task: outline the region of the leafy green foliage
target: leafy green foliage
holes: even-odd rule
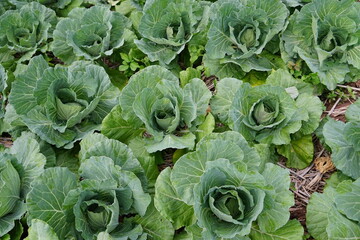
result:
[[[167,169],[162,172],[158,178],[162,180],[156,184],[155,205],[160,212],[175,224],[176,228],[183,226],[190,227],[196,218],[198,227],[202,228],[202,239],[246,239],[247,235],[252,234],[252,223],[257,222],[261,231],[254,233],[265,237],[278,230],[279,235],[287,234],[287,231],[294,231],[294,239],[301,239],[303,232],[299,225],[286,226],[290,215],[287,210],[293,203],[292,195],[288,190],[290,182],[287,171],[268,162],[264,171],[260,171],[261,159],[256,150],[250,147],[243,137],[238,132],[227,132],[219,134],[211,134],[204,138],[198,143],[196,151],[183,155],[175,164],[173,170]],[[176,213],[171,209],[176,205]],[[288,230],[282,231],[282,227]]]
[[[359,4],[351,0],[341,0],[343,1],[333,0],[329,1],[323,0],[316,0],[304,6],[300,11],[296,11],[290,18],[289,24],[284,32],[282,36],[283,46],[283,55],[285,62],[294,58],[299,57],[304,60],[312,72],[318,73],[321,83],[331,90],[335,89],[337,83],[348,81],[357,81],[360,68],[360,46],[358,28],[360,21],[358,13],[360,8]]]
[[[332,120],[332,119],[325,123],[323,130],[323,134],[325,139],[326,144],[331,148],[332,154],[332,160],[336,167],[336,168],[340,170],[345,174],[355,179],[360,177],[359,169],[360,153],[359,144],[360,124],[360,120],[358,117],[358,107],[360,103],[358,100],[352,107],[347,110],[346,115],[349,121],[348,123],[344,123],[339,121]]]
[[[323,239],[360,239],[359,181],[360,139],[360,100],[353,103],[357,98],[358,83],[347,84],[360,78],[359,53],[360,2],[353,0],[37,0],[0,0],[0,240],[38,239],[65,240],[226,240]],[[298,207],[292,191],[288,168],[276,164],[281,155],[287,159],[287,167],[304,168],[312,163],[318,138],[338,170],[328,182],[323,194],[313,193],[307,209],[306,223],[307,235],[295,215],[290,216],[289,207]],[[346,112],[346,124],[330,119],[345,107],[344,100],[352,103]],[[319,123],[325,112],[329,114]],[[329,111],[332,101],[336,105]]]
[[[79,173],[81,181],[77,180],[76,176],[67,169],[58,167],[49,168],[34,181],[32,189],[27,198],[29,217],[28,221],[34,223],[35,219],[39,219],[49,225],[59,239],[70,237],[81,236],[85,239],[92,239],[100,233],[105,232],[116,238],[121,236],[132,237],[143,235],[143,228],[137,223],[138,219],[134,216],[145,216],[151,200],[150,195],[144,191],[146,184],[144,171],[138,161],[127,146],[115,140],[110,140],[99,134],[94,134],[86,137],[81,144]],[[98,144],[93,145],[94,141]]]
[[[147,1],[144,7],[144,14],[142,18],[138,29],[140,34],[143,38],[140,40],[134,40],[139,49],[148,55],[150,61],[159,61],[160,63],[169,64],[184,48],[186,43],[190,41],[193,35],[206,27],[209,13],[209,4],[204,1],[187,0],[183,1],[177,0],[154,0],[150,1]]]
[[[169,148],[188,148],[192,149],[195,143],[195,137],[194,132],[197,126],[204,120],[208,103],[211,95],[205,84],[199,79],[193,79],[182,88],[179,85],[179,80],[170,72],[164,68],[157,66],[150,66],[132,76],[128,84],[122,91],[120,97],[120,108],[115,108],[103,122],[103,131],[108,137],[117,139],[125,142],[129,140],[127,128],[141,128],[143,125],[150,137],[145,138],[146,145],[145,146],[148,152],[154,152]],[[112,118],[121,124],[120,120],[126,124],[115,126]],[[121,117],[116,119],[111,116],[116,115]],[[117,113],[121,109],[124,114]]]
[[[358,196],[360,188],[359,183],[359,179],[353,182],[350,180],[344,180],[332,185],[327,186],[323,194],[318,193],[314,193],[311,198],[307,210],[307,225],[309,230],[313,237],[320,240],[335,239],[355,239],[360,237],[360,232],[359,217],[360,207],[358,203]]]
[[[88,9],[86,8],[78,8],[74,9],[70,12],[68,17],[59,21],[54,32],[54,41],[52,44],[52,50],[56,56],[66,63],[70,63],[81,58],[89,60],[94,60],[106,55],[111,55],[114,50],[122,46],[124,42],[124,38],[123,37],[125,28],[129,27],[130,23],[128,19],[119,13],[110,11],[108,7],[102,6],[95,6]]]
[[[271,62],[266,58],[259,56],[263,51],[267,44],[283,29],[288,13],[285,5],[277,0],[264,1],[222,0],[213,4],[211,8],[212,16],[212,21],[208,33],[208,41],[206,45],[206,54],[209,60],[205,61],[205,66],[210,68],[210,73],[218,75],[217,71],[212,70],[213,65],[231,65],[234,67],[226,66],[229,68],[229,74],[219,77],[234,77],[234,72],[238,68],[248,72],[253,69],[260,71],[267,71],[272,69]]]
[[[0,16],[0,63],[7,62],[13,59],[15,54],[20,55],[18,61],[21,62],[31,58],[37,50],[45,51],[47,48],[47,42],[49,37],[50,39],[57,21],[56,15],[54,11],[36,2],[32,2],[23,6],[19,9],[6,11],[5,13]]]
[[[98,129],[101,121],[116,103],[116,90],[111,84],[107,74],[101,67],[85,62],[76,62],[72,65],[68,67],[56,66],[55,68],[49,67],[45,60],[40,56],[32,58],[25,71],[18,75],[16,80],[13,84],[9,100],[28,128],[35,133],[42,139],[58,147],[72,148],[73,143],[81,139],[88,133]]]

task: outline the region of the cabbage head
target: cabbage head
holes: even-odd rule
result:
[[[282,239],[302,239],[303,229],[297,221],[289,221],[289,208],[294,203],[292,194],[289,189],[290,181],[287,170],[266,161],[260,157],[257,151],[248,145],[247,141],[237,132],[228,131],[220,134],[213,133],[205,137],[197,144],[196,151],[185,154],[176,162],[172,170],[168,169],[160,174],[156,186],[155,205],[161,213],[167,216],[171,216],[173,211],[178,211],[172,220],[177,223],[186,217],[191,218],[195,217],[195,221],[184,221],[182,225],[188,228],[194,222],[197,227],[202,229],[202,239],[261,239],[268,235],[275,235]],[[163,201],[162,198],[168,198],[168,201]],[[193,216],[189,216],[193,209]]]
[[[52,37],[52,33],[57,22],[56,15],[54,11],[36,2],[32,2],[25,5],[19,9],[6,11],[4,14],[0,16],[0,63],[12,60],[15,54],[19,55],[20,57],[19,61],[29,60],[36,51],[40,50],[44,52],[48,49],[47,44],[48,40]]]
[[[109,7],[99,5],[88,8],[76,8],[71,11],[68,16],[59,21],[54,32],[54,40],[52,44],[52,50],[55,56],[56,56],[66,63],[70,63],[75,60],[80,59],[94,60],[99,58],[102,56],[107,56],[112,54],[114,50],[120,47],[124,44],[124,34],[125,28],[129,27],[130,23],[128,19],[119,13],[110,10]]]
[[[285,61],[293,61],[298,57],[304,60],[312,72],[318,73],[321,83],[331,90],[335,89],[337,84],[346,81],[355,81],[359,79],[360,73],[360,39],[359,35],[360,19],[360,3],[352,0],[316,0],[304,6],[300,11],[296,11],[291,17],[288,25],[282,36],[283,46],[283,56]]]
[[[139,135],[146,133],[144,137],[146,143],[145,146],[148,152],[154,152],[169,148],[173,148],[182,149],[186,148],[193,149],[195,142],[195,134],[198,125],[204,121],[211,94],[203,81],[196,78],[193,79],[181,89],[178,78],[165,68],[160,66],[149,66],[132,76],[126,87],[124,87],[120,95],[120,104],[103,120],[102,131],[106,136],[125,142],[135,133]]]
[[[69,239],[75,237],[79,239],[96,239],[102,235],[109,235],[115,239],[138,239],[145,235],[143,227],[136,221],[146,213],[151,201],[151,197],[146,191],[146,180],[144,176],[144,171],[138,160],[133,155],[131,150],[124,144],[115,140],[111,140],[100,134],[89,134],[81,143],[79,158],[81,163],[78,172],[79,176],[62,167],[48,168],[34,180],[31,191],[27,197],[27,204],[29,216],[27,220],[29,224],[37,219],[47,224],[54,232],[59,239]]]
[[[209,7],[209,3],[204,1],[188,0],[154,0],[150,1],[146,1],[144,8],[144,14],[141,20],[138,30],[143,39],[139,40],[135,40],[136,46],[147,55],[151,61],[158,61],[164,64],[169,64],[184,49],[186,44],[191,40],[194,34],[204,29],[208,23]]]
[[[28,128],[42,139],[51,144],[61,147],[72,147],[73,142],[83,138],[86,134],[93,131],[98,128],[102,120],[116,103],[116,99],[119,91],[112,85],[108,76],[103,68],[87,62],[79,61],[68,67],[58,65],[54,68],[49,66],[42,56],[37,56],[32,59],[26,69],[17,76],[15,81],[12,86],[12,90],[9,97],[9,101]]]
[[[286,19],[289,13],[285,5],[279,0],[270,0],[266,1],[258,0],[251,1],[243,0],[219,0],[211,6],[212,20],[208,33],[208,41],[206,45],[206,52],[205,65],[212,74],[216,74],[219,64],[224,66],[221,68],[230,68],[227,77],[232,77],[238,71],[243,71],[248,72],[253,69],[260,71],[267,71],[272,69],[271,63],[265,58],[259,56],[263,51],[267,45],[284,27]]]

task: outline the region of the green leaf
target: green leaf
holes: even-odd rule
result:
[[[298,108],[302,109],[307,113],[308,117],[308,119],[302,121],[302,126],[300,130],[301,133],[305,135],[313,133],[318,127],[320,122],[321,117],[324,107],[323,103],[321,101],[318,97],[309,95],[310,94],[300,94],[296,100],[296,104]]]
[[[187,68],[187,69],[180,72],[180,81],[181,87],[183,87],[187,84],[194,78],[201,78],[201,72],[198,70],[194,68],[189,68],[191,67]]]
[[[43,172],[46,161],[45,157],[40,151],[40,147],[33,134],[29,132],[23,132],[21,136],[14,141],[13,146],[6,152],[8,152],[16,157],[16,165],[21,176],[22,194],[25,196],[30,190],[30,185],[33,180]]]
[[[350,105],[346,111],[345,115],[347,120],[348,121],[352,122],[352,121],[356,122],[354,121],[360,122],[360,102],[358,99],[356,102]]]
[[[223,60],[224,59],[214,59],[210,58],[206,53],[203,58],[204,66],[205,64],[206,74],[209,75],[214,75],[221,79],[226,78],[233,78],[242,79],[245,75],[245,73],[239,65],[232,62],[228,62]]]
[[[289,171],[271,163],[267,163],[264,170],[262,174],[267,184],[273,188],[270,190],[265,190],[266,194],[264,201],[264,209],[258,217],[257,222],[262,232],[272,232],[277,231],[287,224],[290,216],[289,209],[294,203],[293,194],[289,190],[290,186]]]
[[[145,215],[145,216],[137,219],[136,222],[140,224],[143,228],[145,232],[146,232],[155,240],[172,239],[174,235],[174,229],[170,221],[163,217],[161,215],[156,209],[154,206],[153,202],[151,202]]]
[[[333,195],[335,191],[333,188],[327,187],[323,194],[317,193],[312,194],[311,198],[307,207],[307,212],[306,216],[307,222],[307,227],[310,233],[315,239],[324,240],[329,239],[326,229],[330,221],[329,216],[331,212],[336,211],[335,207],[333,205]]]
[[[165,217],[173,223],[175,229],[178,229],[184,226],[188,226],[194,223],[195,219],[194,213],[192,207],[183,202],[172,185],[170,178],[171,172],[170,168],[167,168],[161,172],[157,180],[155,187],[155,193],[154,204],[158,211]]]
[[[67,236],[72,234],[73,230],[73,217],[72,208],[68,209],[64,209],[64,201],[69,192],[77,187],[77,179],[75,175],[65,168],[56,167],[47,169],[32,183],[32,189],[27,196],[28,221],[30,222],[33,219],[38,219],[47,223],[54,231],[60,239],[64,239]]]
[[[139,49],[147,55],[152,62],[157,61],[158,61],[162,62],[166,64],[170,64],[171,61],[175,59],[175,58],[184,48],[184,46],[176,47],[170,47],[167,45],[160,45],[152,42],[152,41],[146,39],[142,39],[140,40],[134,40],[135,43]]]
[[[314,146],[312,140],[312,136],[310,135],[304,135],[306,136],[301,136],[292,140],[291,140],[290,144],[277,146],[277,151],[282,155],[287,158],[286,166],[294,168],[302,169],[306,167],[312,162],[314,154]]]
[[[25,114],[32,109],[37,105],[36,99],[33,94],[36,87],[37,82],[43,75],[45,70],[49,67],[47,63],[41,55],[33,58],[29,61],[28,67],[26,71],[17,76],[16,81],[12,84],[12,88],[11,92],[9,96],[9,100],[16,110],[17,114],[21,115]]]
[[[358,179],[358,180],[354,182],[349,186],[350,188],[348,192],[338,194],[335,198],[335,203],[338,209],[343,213],[350,219],[355,221],[360,222],[360,204],[358,201],[358,197],[360,194],[360,179]]]
[[[42,239],[55,240],[59,240],[58,236],[56,234],[52,228],[45,222],[41,220],[37,219],[33,219],[31,222],[31,225],[29,229],[29,233],[28,237],[25,238],[25,240],[35,240]]]
[[[203,138],[208,135],[212,133],[215,128],[215,119],[211,113],[208,113],[208,114],[206,117],[204,122],[200,125],[199,126],[197,130],[196,135],[197,142],[198,142]]]
[[[226,123],[228,123],[229,117],[229,111],[233,101],[236,91],[238,90],[242,83],[243,82],[239,80],[234,78],[224,78],[219,81],[216,86],[216,94],[211,100],[211,109],[215,116],[217,116],[221,122]]]
[[[302,240],[303,238],[304,230],[300,223],[296,220],[290,220],[287,224],[277,230],[273,232],[271,232],[261,231],[257,225],[254,225],[250,234],[251,239],[264,240],[286,239],[297,240]]]
[[[336,122],[335,120],[330,119],[324,126],[323,132],[325,139],[326,144],[331,148],[332,154],[332,160],[337,169],[341,170],[345,174],[355,179],[360,177],[358,160],[360,159],[360,153],[358,145],[354,145],[358,140],[357,136],[359,133],[359,128],[357,124],[351,123]],[[357,138],[351,138],[348,134],[354,137],[355,136]]]
[[[205,84],[202,80],[198,78],[193,78],[189,83],[185,85],[184,90],[185,94],[184,98],[184,103],[181,109],[182,114],[183,112],[184,118],[191,114],[188,112],[193,112],[192,107],[193,109],[193,104],[187,104],[185,103],[189,100],[188,98],[192,99],[193,103],[195,103],[196,107],[196,116],[200,119],[204,118],[206,114],[208,107],[210,99],[212,96],[211,92],[209,90]],[[188,105],[188,110],[186,110],[186,105]],[[190,118],[189,122],[191,122],[191,118],[193,117],[187,117]]]
[[[129,121],[124,119],[123,111],[120,105],[116,105],[111,111],[104,119],[102,123],[101,132],[106,136],[110,138],[118,140],[125,143],[129,143],[134,137],[139,136],[143,133],[145,129],[142,129],[140,125],[135,122]]]
[[[171,134],[172,135],[165,135],[163,139],[159,141],[155,141],[150,139],[145,139],[146,144],[145,147],[149,153],[154,153],[154,152],[163,150],[169,148],[182,149],[186,148],[191,149],[193,149],[196,137],[193,133],[187,133],[179,137]]]
[[[156,160],[157,156],[148,153],[145,147],[145,143],[143,138],[137,137],[130,141],[129,146],[129,147],[133,152],[134,156],[138,159],[141,165],[145,172],[148,182],[148,191],[154,191],[153,189],[155,185],[156,180],[159,174],[158,165],[157,167]]]

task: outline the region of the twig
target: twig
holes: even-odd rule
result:
[[[331,109],[328,113],[327,115],[330,116],[334,111],[339,102],[340,102],[341,98],[338,98],[337,100]]]
[[[360,88],[352,87],[350,86],[342,85],[341,86],[340,84],[336,86],[343,88],[349,88],[355,91],[359,91],[360,93]]]

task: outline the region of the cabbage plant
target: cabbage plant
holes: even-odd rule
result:
[[[344,178],[340,173],[335,173],[327,182],[327,184],[323,193],[313,193],[307,206],[307,212],[306,216],[307,227],[310,233],[314,238],[319,240],[336,239],[358,239],[360,236],[360,218],[359,214],[360,210],[360,206],[358,201],[358,197],[360,193],[360,179],[353,181],[348,178]]]
[[[211,94],[203,81],[196,78],[193,79],[181,89],[178,78],[165,68],[158,66],[150,66],[131,76],[129,83],[123,89],[120,96],[120,104],[103,120],[102,131],[106,136],[120,140],[125,142],[129,141],[132,137],[146,133],[144,138],[147,151],[151,153],[169,148],[174,148],[181,149],[186,148],[193,149],[195,142],[195,133],[198,125],[204,121]]]
[[[57,22],[56,15],[54,11],[36,2],[32,2],[25,5],[19,9],[6,11],[3,15],[0,16],[0,63],[11,60],[15,54],[22,56],[17,61],[22,61],[29,60],[36,51],[40,50],[44,52],[48,49],[47,42],[52,37],[52,33]]]
[[[2,237],[10,231],[15,225],[15,220],[19,220],[26,212],[26,207],[24,201],[30,189],[30,185],[34,178],[43,172],[43,169],[46,162],[45,155],[41,154],[38,142],[35,139],[33,134],[29,133],[23,133],[14,143],[12,147],[0,153],[0,233],[0,237]]]
[[[9,101],[28,128],[42,139],[49,143],[60,147],[71,148],[74,142],[81,139],[88,133],[98,129],[102,120],[116,103],[118,89],[112,85],[108,76],[103,68],[84,61],[75,62],[71,66],[67,67],[58,65],[54,68],[49,66],[42,56],[37,56],[32,59],[27,67],[18,75],[13,83],[11,92],[9,97]]]
[[[145,179],[141,179],[137,176],[144,177],[144,171],[136,158],[132,156],[132,151],[124,144],[114,140],[110,140],[99,134],[93,134],[86,137],[81,143],[81,149],[79,156],[81,164],[78,171],[80,178],[66,168],[56,167],[47,169],[32,183],[32,189],[27,197],[28,219],[29,224],[37,219],[47,224],[59,239],[78,237],[82,239],[96,239],[98,235],[108,234],[115,239],[137,239],[145,235],[141,224],[137,223],[139,216],[144,216],[151,202],[151,196],[145,192]]]
[[[144,14],[140,22],[138,30],[141,36],[141,40],[135,40],[136,46],[147,55],[151,61],[158,61],[164,64],[169,64],[184,49],[186,44],[191,40],[194,34],[204,29],[208,23],[209,11],[209,3],[204,1],[188,0],[154,0],[150,1],[147,1],[143,10]]]
[[[258,0],[254,1],[238,0],[221,0],[213,4],[211,10],[212,14],[212,21],[208,33],[208,41],[206,45],[206,52],[205,65],[212,74],[217,74],[216,69],[221,65],[230,69],[227,77],[231,77],[237,73],[236,65],[241,70],[247,72],[253,69],[261,71],[266,71],[271,70],[272,66],[268,59],[257,56],[261,54],[267,45],[284,27],[286,19],[289,13],[285,5],[279,0],[274,0],[264,1]]]
[[[59,21],[54,32],[54,40],[52,44],[52,50],[55,56],[56,56],[66,63],[70,63],[77,59],[83,59],[94,60],[99,58],[102,56],[107,56],[112,54],[114,50],[122,46],[124,42],[124,29],[130,26],[130,21],[120,13],[112,11],[110,11],[109,7],[98,5],[90,8],[76,8],[71,11],[68,16]]]
[[[303,229],[297,221],[289,221],[289,208],[294,202],[292,194],[289,190],[290,182],[288,171],[271,163],[266,163],[254,148],[250,147],[247,142],[239,133],[228,131],[220,134],[211,134],[204,138],[197,144],[196,151],[185,154],[176,162],[172,170],[166,168],[160,175],[156,184],[155,205],[162,214],[166,216],[179,227],[186,226],[188,230],[195,224],[202,229],[202,239],[261,239],[267,236],[276,236],[280,239],[302,239]]]
[[[357,81],[360,75],[360,40],[359,35],[360,15],[359,17],[360,5],[358,2],[350,0],[316,0],[304,6],[300,11],[296,11],[291,17],[288,25],[282,36],[283,46],[283,54],[284,60],[288,61],[298,57],[304,60],[312,72],[318,73],[321,83],[325,85],[328,89],[333,90],[337,84],[346,81]]]
[[[211,101],[211,107],[214,114],[218,117],[220,121],[229,125],[231,129],[238,131],[248,140],[263,143],[271,143],[276,145],[289,144],[291,140],[291,134],[298,132],[305,135],[310,134],[316,129],[319,124],[320,118],[322,111],[322,103],[318,98],[312,95],[312,87],[296,80],[287,72],[283,70],[279,70],[268,77],[265,85],[253,86],[233,78],[227,78],[220,80],[217,86],[217,92]],[[312,107],[308,106],[312,103]]]

